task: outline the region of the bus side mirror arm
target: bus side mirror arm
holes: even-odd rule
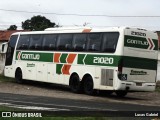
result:
[[[4,42],[6,43],[2,43],[1,48],[1,53],[6,53],[7,52],[8,42]]]

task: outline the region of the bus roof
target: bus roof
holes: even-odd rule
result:
[[[129,27],[98,27],[100,28],[96,27],[61,27],[57,28],[48,28],[43,31],[37,31],[21,32],[17,32],[12,34],[12,35],[23,34],[41,34],[56,33],[81,33],[96,32],[100,32],[115,31],[120,31],[126,29],[131,29],[142,30],[146,31],[148,30],[144,29]]]

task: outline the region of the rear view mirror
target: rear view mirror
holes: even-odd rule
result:
[[[6,53],[7,52],[8,42],[4,42],[6,43],[2,43],[1,48],[1,53]]]

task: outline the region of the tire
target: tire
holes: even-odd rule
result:
[[[70,82],[69,85],[72,92],[76,93],[80,93],[81,91],[81,83],[78,75],[74,74],[76,75],[71,76]]]
[[[17,83],[23,83],[22,77],[22,73],[21,69],[17,69],[15,75],[15,79]]]
[[[93,80],[91,76],[89,76],[85,78],[84,85],[84,90],[85,94],[90,95],[94,95],[95,94],[95,90],[92,88],[94,87]]]
[[[116,95],[119,97],[123,97],[127,95],[127,91],[115,91]]]

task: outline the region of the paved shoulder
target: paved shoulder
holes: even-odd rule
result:
[[[45,97],[39,96],[21,95],[16,94],[0,93],[0,103],[4,105],[9,105],[13,107],[21,108],[26,109],[38,109],[56,111],[62,110],[67,111],[159,111],[160,109],[160,107],[151,106],[139,105],[128,104],[124,103],[106,102],[93,101],[81,100],[77,100],[61,98]]]

